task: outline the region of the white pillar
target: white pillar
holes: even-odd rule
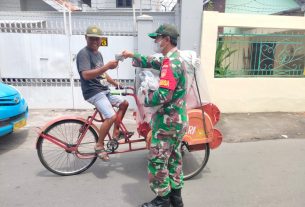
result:
[[[153,16],[143,15],[137,17],[138,36],[137,46],[138,48],[138,52],[142,54],[147,55],[153,54],[153,41],[149,36],[148,38],[148,33],[150,33],[157,29],[158,28],[153,28]]]
[[[197,52],[198,55],[200,51],[201,26],[203,7],[203,1],[201,0],[196,0],[188,1],[182,0],[181,3],[181,10],[180,31],[180,49],[183,50],[193,50]]]

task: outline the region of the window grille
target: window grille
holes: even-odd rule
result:
[[[0,20],[0,30],[1,32],[14,33],[23,33],[40,32],[44,29],[46,28],[46,21],[42,20]]]
[[[131,8],[132,6],[132,0],[117,0],[116,3],[116,7],[119,8]]]
[[[266,28],[262,29],[231,28],[220,28],[218,37],[215,62],[215,77],[219,78],[228,77],[305,77],[305,31],[301,30],[297,31],[278,29],[270,29]]]

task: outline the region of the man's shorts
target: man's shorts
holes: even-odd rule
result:
[[[87,101],[95,106],[98,110],[102,114],[105,119],[110,118],[115,115],[116,112],[114,110],[112,106],[119,107],[119,106],[124,100],[121,96],[117,95],[112,95],[108,92],[110,91],[103,91],[86,100]]]

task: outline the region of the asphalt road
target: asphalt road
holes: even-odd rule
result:
[[[0,138],[0,207],[28,206],[35,207],[64,207],[93,207],[98,206],[109,207],[120,206],[125,207],[136,206],[155,197],[148,188],[146,168],[146,151],[142,151],[112,156],[110,163],[105,163],[99,160],[87,171],[77,176],[63,177],[52,174],[43,167],[39,161],[35,147],[36,136],[33,130],[33,124],[29,124],[26,128],[9,135]],[[215,207],[305,207],[305,167],[304,163],[305,151],[305,139],[293,139],[292,138],[252,142],[232,143],[224,143],[218,148],[211,152],[210,160],[201,174],[192,180],[184,182],[183,197],[186,207],[200,207],[204,206]]]

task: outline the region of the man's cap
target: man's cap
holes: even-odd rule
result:
[[[161,25],[160,25],[158,29],[153,33],[148,34],[148,36],[154,39],[161,35],[170,36],[172,38],[177,39],[179,35],[179,34],[175,26],[168,24],[163,24]]]
[[[86,31],[86,36],[91,37],[97,37],[101,38],[102,37],[102,33],[101,29],[97,26],[93,25],[94,26],[89,26]]]

